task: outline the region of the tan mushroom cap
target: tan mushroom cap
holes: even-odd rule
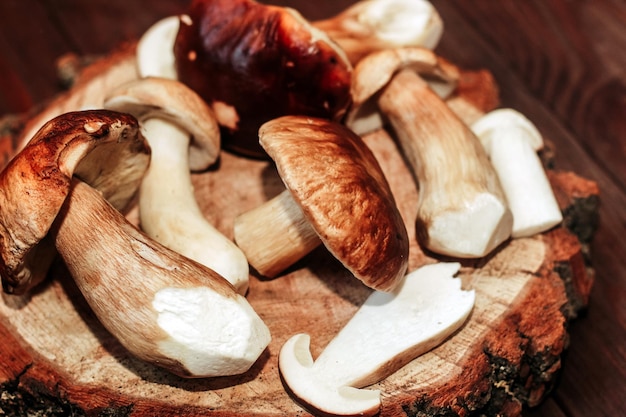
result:
[[[385,177],[374,156],[358,136],[344,126],[327,120],[298,116],[285,116],[263,124],[259,131],[260,143],[273,160],[284,183],[327,249],[359,279],[370,287],[382,290],[390,290],[406,272],[409,247],[407,231]]]
[[[460,76],[459,69],[452,64],[428,49],[420,47],[405,47],[378,51],[370,54],[361,60],[354,69],[351,90],[354,106],[360,106],[388,84],[395,74],[405,69],[409,69],[428,79],[437,80],[441,85],[441,95],[447,95],[455,88]]]
[[[191,139],[189,151],[189,166],[192,171],[200,171],[206,169],[216,161],[219,155],[220,147],[220,132],[213,111],[195,92],[185,85],[175,80],[156,77],[146,77],[125,84],[111,92],[105,102],[104,107],[113,110],[131,114],[141,121],[153,118],[158,118],[169,121],[189,132]]]
[[[428,49],[420,47],[403,47],[401,48],[385,49],[371,53],[360,60],[354,69],[351,86],[351,93],[353,104],[346,118],[346,125],[359,134],[365,134],[383,127],[383,119],[377,106],[375,99],[396,74],[404,70],[410,70],[422,76],[433,90],[442,98],[450,96],[457,86],[460,76],[459,69],[452,64]]]
[[[149,163],[150,150],[140,133],[137,120],[129,115],[103,110],[86,111],[65,113],[47,122],[17,156],[11,161],[0,175],[0,273],[4,290],[8,293],[23,293],[42,281],[55,253],[53,242],[46,241],[46,236],[69,192],[72,178],[77,177],[99,191],[117,210],[123,210],[133,198]]]

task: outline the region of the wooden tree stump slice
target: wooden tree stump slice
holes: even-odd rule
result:
[[[45,411],[53,415],[75,415],[140,416],[302,416],[308,413],[287,394],[279,376],[277,356],[281,346],[292,335],[303,332],[311,335],[311,351],[315,358],[371,292],[320,247],[280,277],[270,280],[251,277],[248,299],[270,329],[273,339],[266,352],[248,373],[237,377],[185,380],[135,359],[99,324],[60,261],[54,265],[47,283],[30,296],[4,296],[0,306],[0,353],[4,359],[0,364],[0,382],[3,392],[3,407],[13,406],[17,414],[26,408]],[[537,405],[550,390],[560,367],[560,358],[568,344],[567,324],[587,303],[593,276],[583,249],[592,231],[598,193],[595,184],[573,174],[552,171],[549,176],[566,217],[565,226],[534,237],[508,241],[488,258],[463,262],[460,274],[465,288],[476,290],[476,305],[467,323],[442,345],[420,357],[374,386],[382,391],[382,416],[417,415],[519,415],[524,405]],[[208,220],[230,238],[235,216],[258,205],[284,190],[271,162],[248,159],[224,152],[217,167],[193,177],[197,197]],[[408,228],[411,244],[409,270],[443,259],[423,252],[416,241],[414,223],[418,190],[391,137],[380,130],[365,137],[384,170]]]

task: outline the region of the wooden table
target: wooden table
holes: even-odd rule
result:
[[[591,248],[596,276],[588,311],[570,326],[571,345],[564,359],[562,373],[553,393],[538,407],[524,412],[529,416],[619,416],[626,408],[626,244],[623,238],[626,227],[626,54],[626,4],[615,0],[576,1],[540,0],[495,2],[487,0],[449,2],[433,0],[446,25],[446,32],[437,51],[463,68],[487,68],[493,73],[501,89],[502,105],[518,109],[532,120],[556,149],[555,162],[558,167],[596,181],[601,191],[600,223]],[[0,115],[23,112],[56,94],[60,89],[55,67],[56,58],[68,52],[84,55],[105,54],[122,41],[134,39],[159,18],[184,10],[188,0],[129,1],[125,0],[3,0],[0,4]],[[283,0],[272,3],[294,6],[312,20],[329,16],[353,2],[348,0],[307,2]]]

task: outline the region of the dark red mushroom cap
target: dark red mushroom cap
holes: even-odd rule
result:
[[[178,77],[212,105],[224,132],[224,147],[250,156],[266,156],[258,142],[258,129],[264,122],[283,115],[304,115],[336,120],[342,117],[350,103],[351,66],[344,53],[322,32],[314,28],[294,9],[260,4],[252,0],[193,0],[187,16],[183,16],[174,47]]]

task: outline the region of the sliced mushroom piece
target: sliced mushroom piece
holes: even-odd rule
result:
[[[274,161],[287,190],[268,202],[237,217],[235,221],[235,240],[245,253],[251,265],[262,275],[272,277],[283,271],[321,243],[349,270],[366,285],[381,290],[391,290],[405,274],[408,260],[408,238],[406,229],[384,175],[374,156],[358,136],[341,124],[325,120],[298,116],[285,116],[266,123],[260,128],[260,143]]]
[[[410,70],[419,74],[440,97],[446,99],[455,89],[460,76],[458,68],[428,49],[416,47],[402,48],[387,49],[372,53],[363,58],[354,68],[351,87],[352,105],[344,123],[358,134],[363,135],[382,128],[384,123],[377,104],[377,98],[380,92],[396,73],[403,70]]]
[[[189,170],[204,170],[218,159],[220,148],[220,133],[213,112],[201,98],[185,85],[175,80],[153,77],[147,77],[126,84],[112,92],[105,102],[106,108],[131,114],[139,120],[152,150],[151,164],[141,185],[139,199],[140,226],[148,235],[165,246],[213,269],[233,284],[242,295],[247,291],[249,278],[248,262],[243,253],[235,244],[206,220],[196,200]]]
[[[540,159],[537,153],[544,145],[542,136],[533,123],[515,109],[498,109],[487,114],[474,123],[471,127],[485,148],[497,173],[513,215],[512,237],[527,237],[550,229],[563,221],[563,217]]]
[[[152,241],[126,220],[106,199],[127,200],[127,195],[134,193],[149,161],[149,150],[140,133],[137,121],[130,115],[102,110],[65,114],[49,122],[15,158],[0,177],[0,196],[2,200],[2,278],[16,276],[31,249],[44,239],[53,242],[80,290],[102,324],[135,356],[184,377],[200,377],[230,375],[247,371],[269,343],[269,331],[247,301],[223,278],[213,271]]]
[[[328,19],[313,22],[314,26],[324,31],[345,51],[353,65],[357,64],[364,56],[379,50],[399,47],[418,46],[430,49],[434,49],[438,44],[443,32],[443,22],[436,9],[430,2],[423,0],[360,0],[339,14]]]
[[[412,71],[404,70],[394,76],[382,92],[378,101],[381,111],[389,120],[397,136],[403,153],[411,167],[419,184],[419,201],[417,217],[417,234],[422,245],[434,252],[454,257],[469,258],[483,257],[492,251],[511,236],[513,219],[497,175],[485,151],[477,137],[471,131],[432,90],[424,80]]]
[[[457,263],[438,263],[424,266],[408,274],[392,293],[374,292],[325,348],[314,362],[309,349],[310,339],[309,334],[297,334],[286,341],[279,352],[279,368],[284,381],[296,398],[303,404],[327,415],[358,416],[374,416],[379,410],[381,403],[379,390],[361,388],[375,383],[387,377],[414,359],[441,344],[464,324],[473,308],[475,295],[473,290],[461,290],[461,280],[454,277],[461,265]]]
[[[352,68],[343,51],[323,32],[315,28],[294,9],[261,4],[253,0],[194,0],[181,24],[175,43],[176,66],[179,79],[201,95],[212,106],[223,129],[223,147],[253,157],[268,157],[258,143],[258,129],[265,122],[284,115],[301,115],[338,120],[343,117],[350,103],[350,80]]]

